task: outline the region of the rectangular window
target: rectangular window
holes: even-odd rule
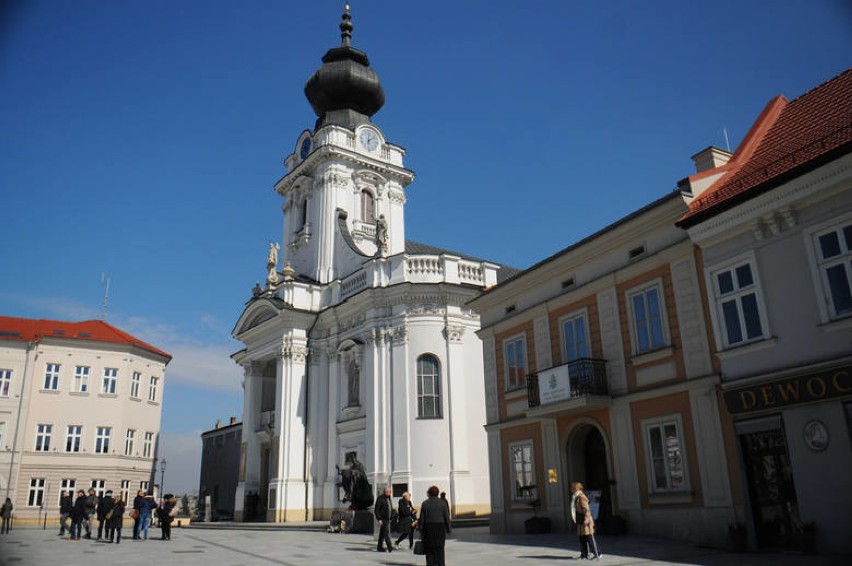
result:
[[[687,489],[687,482],[685,466],[685,454],[682,441],[681,426],[678,418],[645,424],[645,431],[650,471],[651,490],[655,492],[664,492],[683,491]]]
[[[139,398],[139,393],[141,378],[141,372],[133,372],[131,382],[130,397],[135,398]]]
[[[62,492],[65,491],[74,498],[75,496],[76,483],[76,479],[64,478],[60,482],[60,487],[57,494],[57,506],[61,503]]]
[[[9,397],[11,385],[11,381],[12,371],[7,369],[0,369],[0,397]]]
[[[535,483],[535,479],[533,461],[533,443],[530,441],[511,444],[509,448],[511,469],[510,472],[510,477],[513,484],[512,491],[514,500],[534,500],[537,496],[537,489]]]
[[[505,341],[504,345],[505,351],[506,375],[506,390],[509,391],[524,387],[527,369],[524,338],[521,337]]]
[[[37,429],[35,445],[35,451],[45,452],[49,451],[52,432],[52,424],[38,424]]]
[[[27,501],[27,507],[39,507],[43,506],[46,481],[46,478],[31,478]]]
[[[155,402],[157,399],[157,391],[159,378],[151,376],[150,380],[149,389],[148,401]]]
[[[130,480],[121,480],[120,494],[124,502],[126,503],[130,500],[129,496],[130,492]]]
[[[128,429],[126,434],[125,451],[125,455],[132,456],[134,451],[135,435],[136,431],[132,429]]]
[[[666,346],[665,333],[663,323],[663,308],[661,302],[661,292],[658,284],[638,292],[632,293],[629,297],[633,319],[634,341],[637,354],[652,351]]]
[[[111,433],[111,427],[98,426],[100,427],[96,427],[96,435],[94,452],[98,454],[106,454],[109,452],[109,448]]]
[[[102,388],[101,392],[105,394],[115,394],[118,371],[118,369],[114,368],[104,368]]]
[[[140,481],[139,488],[141,490],[148,492],[149,486],[149,481]]]
[[[816,235],[816,248],[820,273],[826,299],[832,319],[841,318],[852,314],[852,222]]]
[[[715,272],[713,276],[721,336],[726,346],[732,346],[764,338],[764,325],[762,319],[757,284],[752,264],[748,261],[733,267]]]
[[[150,432],[146,432],[144,437],[143,448],[143,457],[148,458],[152,457],[153,452],[154,438],[154,433]]]
[[[84,393],[88,392],[88,384],[90,369],[88,366],[76,366],[75,370],[74,379],[72,385],[72,391],[77,392]]]
[[[564,345],[565,347],[565,362],[568,363],[583,358],[589,358],[589,350],[587,337],[586,316],[582,314],[564,320],[562,324]]]
[[[58,390],[60,369],[61,365],[53,363],[47,363],[46,368],[43,385],[43,390]]]
[[[106,490],[106,479],[92,479],[90,485],[91,489],[94,489],[98,498],[103,498],[104,494]]]
[[[82,425],[67,425],[66,444],[65,452],[80,452],[81,447],[82,429]]]

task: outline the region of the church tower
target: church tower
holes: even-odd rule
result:
[[[243,367],[244,400],[240,473],[235,498],[237,519],[283,522],[328,519],[342,508],[338,469],[354,454],[376,494],[391,486],[397,496],[406,490],[420,498],[431,484],[438,485],[448,493],[454,514],[483,515],[490,511],[482,353],[479,317],[466,304],[507,271],[490,262],[405,239],[405,188],[415,177],[403,164],[404,150],[388,141],[371,119],[385,103],[381,84],[365,53],[351,46],[352,24],[348,6],[341,19],[341,46],[330,49],[304,89],[317,118],[314,128],[297,135],[292,153],[285,158],[287,173],[274,186],[284,200],[283,242],[269,245],[266,287],[256,286],[232,333],[245,347],[231,357]]]
[[[348,275],[359,268],[365,257],[388,256],[404,252],[404,188],[415,176],[403,166],[404,149],[388,142],[383,133],[370,119],[385,103],[384,93],[377,74],[370,66],[367,55],[350,44],[353,27],[348,5],[340,23],[341,45],[331,49],[322,57],[322,65],[306,83],[305,93],[318,118],[314,129],[305,131],[297,138],[294,150],[285,160],[288,172],[274,187],[284,198],[283,264],[292,266],[296,273],[323,284]]]

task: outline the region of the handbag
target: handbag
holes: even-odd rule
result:
[[[424,544],[422,540],[417,540],[414,545],[413,552],[416,555],[425,555],[425,548]]]
[[[139,518],[139,511],[135,509],[131,512],[131,514],[130,515],[133,520],[134,518],[134,520]]]

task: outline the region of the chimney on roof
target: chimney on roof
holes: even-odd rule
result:
[[[218,418],[215,424],[215,429],[219,429],[221,426],[221,422]]]
[[[231,415],[229,424],[231,425],[235,425],[237,422],[237,418],[234,416],[232,416]]]
[[[690,158],[695,162],[696,172],[699,173],[719,167],[726,164],[730,160],[732,153],[714,146],[709,147],[697,153]]]

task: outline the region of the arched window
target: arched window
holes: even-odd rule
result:
[[[300,225],[300,229],[304,229],[307,222],[308,210],[308,198],[302,201],[301,212]]]
[[[436,357],[430,354],[423,354],[417,360],[417,384],[418,406],[418,418],[442,418],[441,406],[442,408],[440,389],[440,372],[439,363]]]
[[[375,223],[375,204],[373,196],[367,189],[361,191],[361,218],[364,223]]]

